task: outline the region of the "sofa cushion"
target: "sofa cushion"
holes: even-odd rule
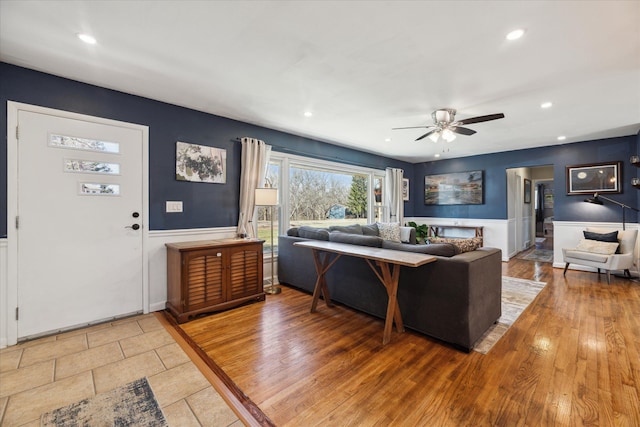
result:
[[[387,240],[384,240],[382,244],[382,248],[409,252],[426,254],[447,257],[451,257],[457,254],[458,250],[455,245],[449,243],[431,244],[424,245],[422,244],[411,244],[395,242]]]
[[[317,240],[324,240],[329,241],[329,230],[323,228],[319,228],[308,226],[301,226],[298,230],[298,237],[305,238]]]
[[[615,253],[619,245],[616,239],[616,243],[610,242],[602,241],[587,239],[582,239],[577,246],[575,250],[581,251],[600,254],[610,255]]]
[[[362,233],[365,235],[375,236],[379,236],[379,231],[378,227],[375,223],[373,224],[365,225],[361,226],[362,230]]]
[[[585,239],[604,242],[609,242],[618,243],[618,230],[612,232],[604,233],[598,233],[584,230],[583,233]],[[615,253],[620,253],[620,247],[618,246]]]
[[[329,240],[333,242],[345,243],[355,245],[365,246],[372,247],[381,247],[382,245],[383,239],[377,236],[363,235],[354,234],[350,233],[346,233],[339,231],[333,231],[329,233]]]
[[[289,229],[288,229],[286,233],[288,237],[289,236],[294,237],[298,237],[298,227],[293,227]]]
[[[329,231],[339,231],[345,233],[355,234],[362,235],[363,233],[362,226],[359,224],[352,224],[354,225],[344,226],[331,226],[329,227]]]
[[[376,224],[378,228],[380,237],[385,240],[390,240],[396,242],[401,242],[400,233],[400,224],[397,222],[385,223],[381,222],[377,222]]]
[[[428,238],[430,244],[441,243],[450,243],[456,246],[460,254],[461,253],[473,251],[477,249],[482,246],[482,238],[478,237],[470,238],[451,238],[433,237]]]

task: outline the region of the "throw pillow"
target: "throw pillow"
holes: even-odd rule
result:
[[[301,226],[298,230],[298,237],[305,238],[317,240],[322,240],[329,241],[329,231],[326,229],[307,226]]]
[[[381,247],[383,242],[382,238],[377,236],[361,235],[336,231],[332,231],[329,235],[329,240],[333,242],[345,243],[355,245],[373,247]]]
[[[374,222],[374,224],[364,225],[360,228],[362,228],[362,233],[365,235],[375,236],[379,236],[379,231],[377,226]]]
[[[607,233],[598,233],[587,231],[583,231],[584,238],[586,239],[607,242],[613,242],[618,243],[618,231]]]
[[[398,222],[390,223],[385,223],[377,222],[376,224],[378,228],[380,237],[385,240],[389,240],[397,242],[401,242],[400,233],[400,225]]]
[[[363,235],[362,226],[359,224],[352,224],[354,225],[344,226],[331,226],[329,227],[329,231],[338,231],[346,233]]]
[[[584,230],[583,233],[585,239],[597,241],[608,242],[618,243],[618,230],[608,233],[597,233]],[[620,253],[619,245],[615,253]]]
[[[411,243],[411,233],[414,229],[413,227],[409,227],[403,226],[404,227],[400,227],[400,238],[401,242],[406,243]]]
[[[289,236],[294,237],[298,237],[298,229],[297,227],[293,227],[289,229],[288,229],[286,233],[288,237]]]
[[[615,253],[619,245],[618,243],[600,241],[596,240],[586,239],[582,239],[576,248],[576,250],[600,254],[610,255]]]
[[[473,251],[477,249],[482,246],[482,238],[478,237],[462,239],[460,238],[450,238],[432,237],[428,239],[430,244],[441,243],[450,243],[456,246],[460,253],[468,252]]]

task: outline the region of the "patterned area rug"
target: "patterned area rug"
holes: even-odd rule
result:
[[[521,258],[524,259],[533,261],[546,262],[553,262],[553,258],[554,254],[552,250],[542,249],[536,249],[525,255]]]
[[[547,283],[502,276],[502,316],[498,319],[498,323],[492,326],[479,340],[473,350],[485,355],[493,347],[526,308],[535,298]]]
[[[140,379],[108,392],[97,395],[47,413],[42,416],[41,426],[115,426],[168,427],[167,423],[146,378]]]

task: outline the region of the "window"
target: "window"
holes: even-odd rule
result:
[[[277,251],[277,236],[291,227],[297,227],[305,225],[317,227],[327,227],[331,225],[350,224],[358,223],[362,224],[373,223],[381,220],[383,199],[382,195],[384,171],[353,166],[276,152],[272,152],[267,174],[268,181],[279,190],[279,206],[273,208],[273,220],[274,250]],[[265,253],[271,253],[269,229],[271,225],[270,207],[258,207],[257,212],[257,221],[258,237],[265,240]]]

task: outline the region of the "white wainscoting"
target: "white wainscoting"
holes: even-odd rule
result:
[[[9,312],[8,301],[8,278],[7,276],[8,264],[7,260],[8,256],[8,242],[6,238],[0,238],[0,348],[5,348],[8,344],[8,336],[7,313]]]
[[[583,222],[553,221],[554,255],[554,267],[564,269],[565,264],[563,260],[562,248],[572,248],[576,247],[580,240],[583,239],[583,231],[588,227],[594,227],[615,230],[622,230],[622,223],[616,223],[593,222],[587,223]],[[638,276],[640,261],[640,239],[637,239],[634,257],[634,268],[630,269],[633,276]],[[588,271],[597,271],[597,269],[590,267],[582,266],[575,264],[570,264],[569,269]],[[640,230],[640,225],[633,223],[625,225],[627,230]]]
[[[484,219],[457,218],[413,217],[414,218],[405,217],[404,222],[414,221],[418,224],[450,226],[452,227],[459,226],[472,227],[483,226],[483,243],[485,247],[491,247],[501,249],[502,253],[502,261],[509,261],[508,232],[508,220]],[[455,230],[456,236],[464,237],[468,236],[470,237],[474,235],[473,230]]]

